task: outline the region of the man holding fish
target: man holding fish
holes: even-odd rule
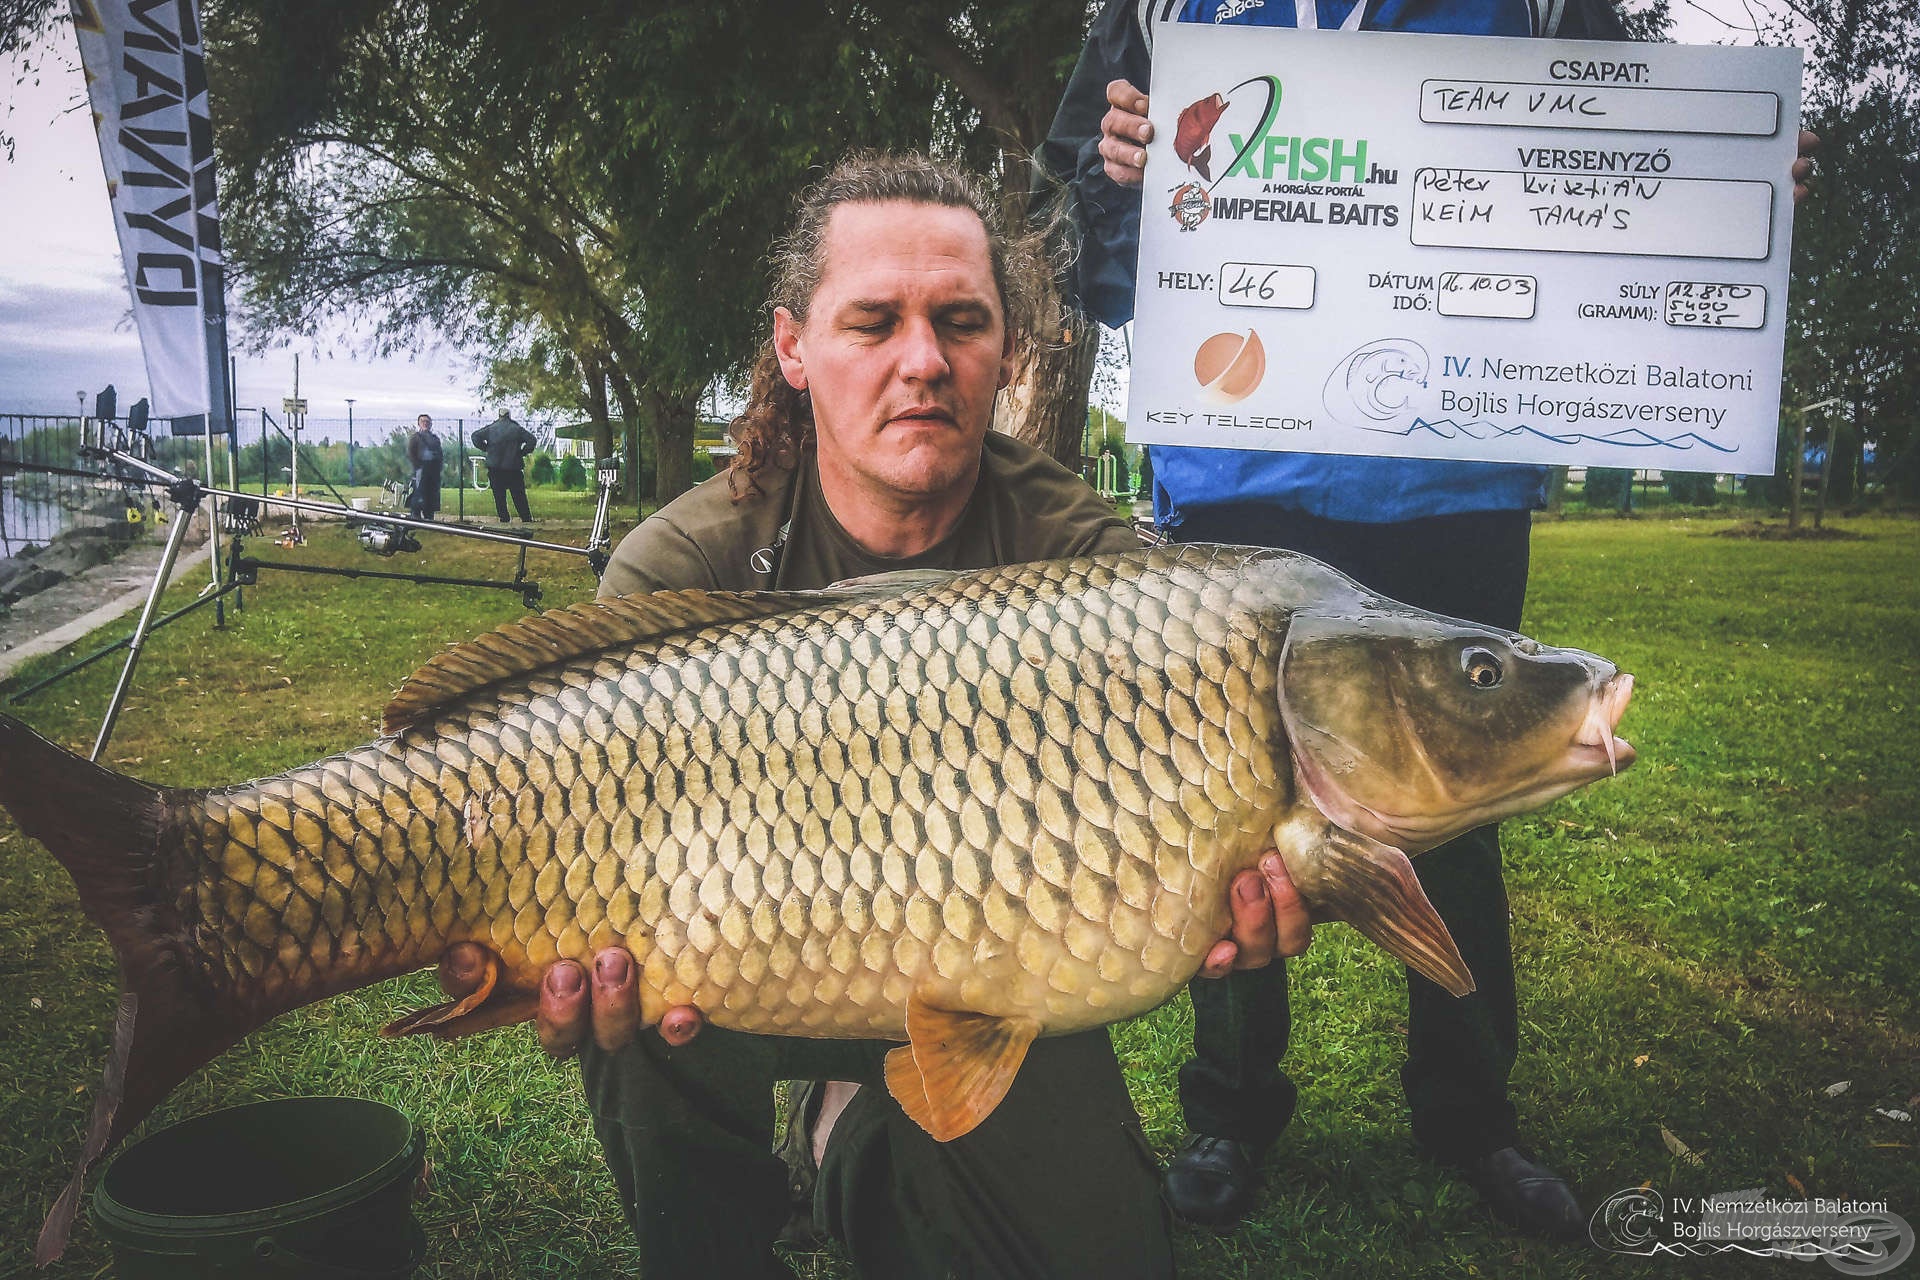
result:
[[[1166,1276],[1174,1264],[1156,1174],[1104,1026],[1159,1006],[1191,979],[1303,951],[1313,917],[1343,920],[1456,997],[1476,982],[1407,860],[1469,829],[1542,805],[1633,759],[1614,734],[1633,681],[1601,658],[1394,603],[1307,556],[1231,546],[1137,547],[1080,480],[987,428],[1032,313],[1017,249],[994,231],[995,201],[979,182],[914,157],[854,156],[809,194],[786,247],[735,474],[687,494],[624,541],[601,598],[514,622],[434,656],[388,702],[379,739],[247,784],[163,789],[97,767],[0,715],[0,805],[72,873],[82,904],[113,941],[125,990],[85,1147],[35,1252],[58,1257],[90,1169],[192,1071],[280,1013],[437,962],[453,998],[396,1019],[386,1033],[459,1037],[534,1018],[550,1051],[579,1048],[594,1116],[650,1276],[783,1274],[771,1245],[789,1208],[785,1169],[768,1151],[775,1079],[836,1080],[859,1086],[798,1110],[796,1164],[820,1163],[810,1207],[868,1275]]]
[[[777,255],[772,334],[754,371],[751,403],[735,427],[740,463],[652,517],[621,543],[600,587],[602,596],[680,588],[803,589],[887,571],[965,568],[1134,549],[1138,538],[1086,484],[1038,452],[990,428],[996,392],[1007,384],[1031,318],[1024,250],[1001,230],[995,200],[973,175],[915,157],[853,156],[801,200],[794,230]],[[812,1214],[852,1255],[863,1275],[1160,1276],[1172,1274],[1171,1247],[1151,1161],[1105,1028],[1036,1042],[999,1110],[975,1132],[942,1144],[909,1118],[880,1082],[881,1042],[759,1037],[702,1026],[700,1011],[682,1006],[664,1015],[658,1036],[634,1034],[641,1021],[633,958],[619,948],[600,953],[592,967],[557,965],[542,984],[540,1039],[557,1056],[579,1051],[590,1104],[649,1276],[786,1275],[771,1247],[792,1202],[810,1189],[771,1153],[773,1083],[781,1079],[834,1081],[793,1090],[788,1159],[819,1169]],[[1233,882],[1233,932],[1207,960],[1211,975],[1305,950],[1311,925],[1277,855],[1257,874]]]

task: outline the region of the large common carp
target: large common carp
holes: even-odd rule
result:
[[[1277,846],[1300,893],[1321,916],[1344,920],[1458,995],[1473,983],[1406,859],[1469,828],[1546,803],[1632,759],[1614,733],[1632,682],[1598,657],[1400,606],[1295,553],[1190,545],[957,574],[894,575],[813,593],[667,593],[580,604],[510,625],[434,658],[395,695],[378,741],[265,780],[214,790],[158,788],[102,770],[0,718],[0,802],[64,864],[116,950],[126,992],[85,1152],[42,1237],[42,1259],[58,1254],[88,1167],[193,1070],[278,1013],[432,963],[456,941],[482,945],[489,977],[472,995],[404,1017],[391,1030],[456,1035],[530,1018],[543,967],[621,942],[637,957],[644,1019],[693,1003],[716,1025],[757,1032],[908,1041],[888,1057],[887,1084],[913,1118],[942,1140],[967,1132],[997,1106],[1035,1036],[1075,1031],[1149,1010],[1180,989],[1228,927],[1227,881]]]

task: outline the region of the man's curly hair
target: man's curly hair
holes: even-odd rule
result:
[[[1041,293],[1041,257],[1035,240],[1009,235],[998,200],[985,180],[960,166],[920,154],[861,150],[850,153],[797,199],[793,228],[775,245],[771,258],[773,280],[767,308],[783,307],[803,325],[822,277],[826,232],[833,210],[841,204],[911,203],[968,209],[979,217],[986,232],[992,270],[1008,332],[1018,341],[1032,332]],[[781,370],[770,332],[758,352],[751,376],[747,407],[731,424],[731,436],[738,451],[727,473],[735,501],[760,492],[755,477],[764,465],[794,466],[802,449],[811,442],[814,425],[809,395],[790,386]]]

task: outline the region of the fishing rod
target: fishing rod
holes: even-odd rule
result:
[[[179,510],[133,633],[12,697],[12,702],[123,647],[128,654],[89,757],[96,762],[103,752],[126,699],[145,640],[157,628],[257,580],[258,568],[415,582],[424,585],[460,585],[510,589],[520,592],[527,608],[537,607],[541,587],[525,578],[526,551],[539,550],[584,556],[597,577],[602,576],[610,559],[610,502],[619,476],[618,458],[601,459],[596,469],[599,495],[589,540],[584,547],[453,524],[384,515],[373,517],[347,506],[295,498],[273,498],[271,505],[343,517],[349,528],[360,526],[362,546],[376,554],[389,555],[408,547],[413,529],[515,546],[519,551],[519,567],[513,581],[469,579],[263,561],[241,555],[237,537],[232,548],[232,576],[193,604],[156,620],[157,611],[194,511],[209,497],[223,499],[228,514],[257,509],[262,499],[174,473],[119,446],[117,442],[81,445],[80,458],[105,463],[106,473],[34,463],[8,462],[0,465],[0,473],[21,471],[74,476],[122,484],[137,483],[163,488]],[[370,539],[368,531],[384,531]]]
[[[601,544],[584,546],[551,542],[464,525],[361,512],[351,507],[296,498],[278,497],[267,499],[190,480],[202,495],[300,510],[308,513],[344,516],[349,524],[375,523],[397,528],[434,532],[551,552],[585,556],[598,574],[605,569],[607,531],[598,515],[594,525]],[[110,449],[103,451],[109,460],[132,466],[145,473],[151,483],[163,485],[179,484],[184,479],[150,462]],[[601,497],[603,509],[611,499],[611,488],[603,479]],[[605,476],[611,469],[602,466],[601,473]],[[596,553],[603,558],[595,565]]]

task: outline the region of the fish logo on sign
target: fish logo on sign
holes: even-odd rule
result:
[[[1234,103],[1234,98],[1215,93],[1189,104],[1177,117],[1173,152],[1190,172],[1198,174],[1198,181],[1190,180],[1173,189],[1170,213],[1185,231],[1195,230],[1210,212],[1210,190],[1206,184],[1212,183],[1213,135],[1216,126]],[[1228,134],[1236,149],[1232,161],[1224,171],[1229,174],[1245,165],[1256,147],[1263,142],[1277,114],[1282,92],[1279,78],[1271,75],[1252,78],[1230,88],[1229,96],[1252,86],[1264,87],[1265,99],[1256,128],[1244,139]]]

